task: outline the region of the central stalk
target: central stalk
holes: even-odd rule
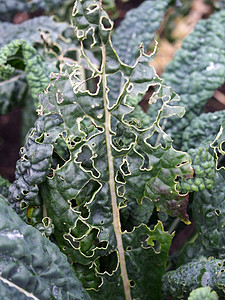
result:
[[[108,162],[109,174],[109,183],[111,200],[112,204],[113,220],[113,225],[117,243],[121,272],[126,300],[131,300],[130,286],[126,268],[126,264],[124,251],[122,239],[121,225],[120,220],[119,210],[117,204],[117,200],[115,184],[115,179],[114,168],[113,157],[111,151],[111,136],[110,131],[111,117],[110,113],[108,109],[107,92],[106,66],[106,48],[104,43],[102,43],[102,72],[103,96],[105,116],[105,128],[106,142]]]

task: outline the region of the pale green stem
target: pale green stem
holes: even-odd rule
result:
[[[105,68],[106,66],[106,49],[103,43],[102,50],[102,72],[103,80],[102,78],[103,88],[103,96],[105,116],[105,128],[106,142],[108,162],[109,174],[109,183],[111,199],[112,204],[113,220],[114,231],[116,236],[121,272],[126,300],[131,300],[130,286],[126,268],[126,264],[124,251],[122,239],[121,227],[119,211],[117,204],[117,200],[115,184],[115,179],[114,168],[113,157],[111,151],[110,123],[111,123],[110,113],[108,109],[107,92],[107,88],[106,90],[107,85],[106,72]]]

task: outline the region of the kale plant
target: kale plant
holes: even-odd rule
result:
[[[225,249],[224,226],[225,204],[224,169],[223,165],[225,133],[224,112],[203,113],[205,103],[225,80],[225,56],[224,39],[225,12],[222,8],[207,20],[200,21],[166,69],[161,80],[150,63],[156,55],[156,47],[152,54],[146,54],[146,48],[152,41],[166,11],[173,1],[158,1],[148,0],[129,13],[120,27],[113,31],[113,24],[103,7],[102,1],[92,0],[76,0],[72,14],[72,25],[58,23],[47,17],[39,17],[18,25],[2,22],[2,26],[13,34],[15,28],[18,34],[1,40],[0,63],[1,112],[5,113],[15,106],[12,99],[16,99],[18,105],[29,95],[30,105],[36,108],[36,121],[28,131],[16,166],[15,180],[11,185],[6,179],[0,178],[0,204],[1,208],[0,247],[0,292],[4,299],[80,299],[151,300],[168,299],[168,295],[175,299],[223,299],[225,295]],[[188,225],[192,219],[196,226],[195,236],[176,252],[173,259],[168,254],[175,232],[172,228],[177,219]],[[143,112],[138,104],[150,88],[155,90],[149,98],[147,114]],[[31,37],[21,28],[34,23],[38,24]],[[74,58],[64,55],[72,49],[75,54]],[[40,18],[48,20],[43,27]],[[76,32],[69,39],[72,27]],[[57,44],[57,55],[52,55]]]

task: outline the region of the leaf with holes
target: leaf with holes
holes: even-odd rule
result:
[[[147,225],[154,207],[188,223],[187,206],[189,196],[179,194],[176,188],[178,178],[192,177],[189,155],[173,149],[171,138],[160,128],[160,121],[174,115],[182,116],[184,112],[182,107],[170,105],[180,99],[170,88],[165,86],[149,64],[152,57],[143,53],[142,48],[137,60],[133,66],[127,65],[120,60],[114,49],[110,38],[112,27],[112,23],[98,1],[76,1],[73,13],[73,21],[76,27],[77,36],[80,41],[82,58],[86,60],[91,76],[86,80],[94,80],[98,82],[96,92],[87,90],[81,75],[79,64],[65,66],[61,73],[56,75],[45,93],[40,96],[39,118],[32,135],[28,135],[25,149],[28,154],[24,163],[24,153],[17,165],[17,179],[11,190],[10,203],[16,207],[18,213],[29,219],[31,210],[35,211],[37,204],[32,197],[34,192],[44,202],[38,201],[38,206],[43,208],[43,216],[49,226],[54,225],[54,237],[61,248],[70,258],[81,280],[94,298],[103,300],[109,292],[119,299],[141,297],[154,285],[159,287],[150,299],[158,299],[160,294],[161,280],[165,267],[172,236],[164,232],[161,222],[152,231]],[[161,102],[161,107],[154,117],[152,123],[147,126],[139,126],[140,121],[129,115],[135,108],[127,103],[127,98],[145,95],[149,86],[158,86],[151,99],[152,103]],[[108,98],[108,77],[119,71],[125,79],[121,94],[111,102]],[[84,47],[84,41],[90,33],[92,37],[92,45],[101,49],[101,65],[97,66],[88,55]],[[126,207],[133,210],[134,214],[129,219],[129,227],[121,213]],[[148,276],[139,267],[137,275],[135,270],[142,262],[142,256],[148,260],[145,268],[150,270]],[[25,180],[26,185],[29,179],[33,189],[26,189],[26,194],[17,183]],[[47,160],[42,161],[42,152],[37,151],[43,147],[48,149]],[[40,164],[43,168],[40,178],[30,172],[37,169]],[[52,136],[54,120],[58,120],[55,125],[57,129]],[[145,215],[141,205],[149,210]],[[48,173],[50,166],[52,162],[52,173]],[[134,247],[140,252],[140,256],[134,251]],[[31,175],[26,176],[27,170]],[[129,248],[133,242],[133,249]],[[155,141],[156,136],[158,141],[155,145]],[[158,271],[154,271],[157,265]]]

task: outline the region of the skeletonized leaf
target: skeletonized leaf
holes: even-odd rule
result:
[[[124,63],[132,65],[135,61],[139,54],[139,46],[142,45],[146,49],[153,42],[156,32],[160,25],[164,16],[164,14],[170,0],[160,0],[156,1],[148,0],[141,4],[138,8],[133,9],[128,12],[118,28],[115,31],[112,37],[113,45],[116,51],[120,58]],[[108,84],[110,89],[109,98],[113,98],[117,97],[123,87],[123,83],[124,79],[119,72],[109,77],[109,82]]]
[[[183,115],[184,111],[180,106],[170,106],[171,102],[177,102],[180,98],[168,87],[164,86],[149,63],[152,57],[144,54],[142,48],[135,64],[131,67],[121,61],[113,48],[110,38],[112,23],[98,1],[76,1],[73,13],[77,36],[80,41],[82,58],[86,60],[91,74],[89,79],[98,82],[95,93],[86,89],[81,75],[80,68],[77,64],[65,67],[60,74],[55,74],[55,80],[51,82],[46,92],[40,96],[39,120],[56,115],[61,117],[60,132],[65,152],[70,153],[65,160],[61,160],[59,153],[62,149],[55,148],[56,156],[51,156],[57,160],[52,174],[43,182],[46,172],[38,183],[46,215],[54,225],[54,235],[60,247],[81,270],[78,275],[87,288],[91,289],[90,294],[97,299],[103,299],[107,296],[119,299],[143,298],[153,285],[160,287],[154,294],[148,294],[148,299],[158,299],[160,292],[162,274],[165,268],[171,236],[164,231],[160,222],[152,231],[145,225],[133,224],[131,233],[121,229],[127,226],[120,220],[120,211],[131,199],[140,205],[147,200],[158,209],[180,218],[187,223],[189,222],[186,210],[188,201],[187,195],[180,195],[176,188],[178,177],[184,178],[193,176],[188,154],[173,149],[171,138],[165,134],[159,124],[161,120],[173,115]],[[127,104],[127,98],[145,94],[151,85],[156,85],[157,89],[152,98],[153,104],[159,101],[163,104],[154,116],[152,123],[145,127],[139,126],[140,122],[129,115],[135,108]],[[125,79],[121,94],[110,103],[108,97],[108,76],[120,71]],[[96,66],[88,56],[83,43],[91,33],[92,45],[101,48],[101,66]],[[148,261],[145,267],[152,271],[148,275],[153,280],[147,280],[139,267],[137,275],[135,269],[140,263],[140,257],[130,247],[132,243]],[[41,132],[34,142],[33,147],[38,152]],[[18,213],[21,208],[20,200],[13,196],[11,203],[16,202]],[[27,205],[31,209],[35,203],[28,200],[31,195],[29,190],[27,194]],[[159,137],[159,142],[156,146],[152,141],[153,136]],[[161,263],[156,273],[154,262]],[[49,146],[54,146],[54,138]],[[136,218],[137,222],[142,218]],[[96,294],[91,290],[97,290]],[[151,255],[155,258],[150,260]]]

